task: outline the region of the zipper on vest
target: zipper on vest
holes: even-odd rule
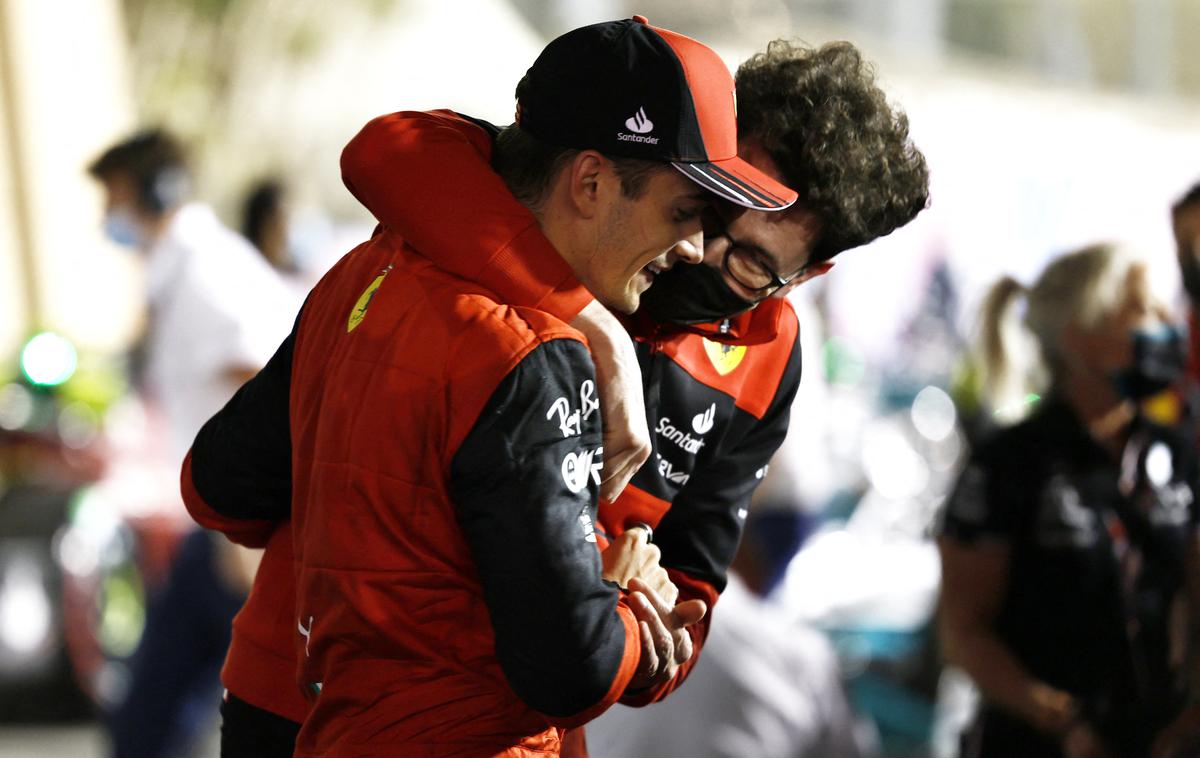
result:
[[[655,409],[659,407],[663,369],[662,365],[665,360],[665,354],[661,350],[659,340],[652,340],[646,343],[648,349],[647,366],[643,367],[644,383],[644,396],[646,407]]]

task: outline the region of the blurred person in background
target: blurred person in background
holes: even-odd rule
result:
[[[286,190],[282,181],[273,177],[254,182],[250,187],[242,204],[241,233],[264,257],[276,270],[286,274],[294,272],[295,265],[288,247],[288,207]]]
[[[593,349],[636,338],[635,364],[646,377],[649,426],[655,430],[655,458],[635,475],[631,487],[602,490],[598,542],[614,539],[635,522],[651,522],[672,578],[689,596],[714,599],[725,586],[725,572],[736,548],[751,495],[782,436],[800,374],[795,317],[782,295],[791,287],[829,269],[832,256],[903,226],[926,205],[929,181],[923,158],[908,139],[907,120],[875,84],[871,68],[852,45],[837,42],[818,49],[777,41],[738,70],[740,151],[775,178],[803,187],[799,210],[769,215],[726,204],[707,213],[705,263],[658,272],[644,299],[658,301],[627,321],[628,334],[589,336]],[[352,192],[387,227],[404,235],[418,255],[441,255],[435,262],[461,277],[481,281],[513,304],[550,304],[556,253],[537,229],[533,218],[488,166],[494,131],[448,112],[402,112],[374,120],[358,134],[343,154],[343,175]],[[225,722],[294,734],[308,707],[291,682],[296,619],[287,604],[294,591],[287,520],[273,534],[249,602],[238,618],[224,680],[231,693]],[[663,698],[686,677],[686,663],[673,678],[624,700],[638,705]],[[202,507],[192,512],[243,542],[251,532],[202,514]],[[235,425],[248,409],[230,406],[218,423]],[[457,224],[448,229],[432,211],[453,207]],[[277,476],[284,495],[291,461],[280,459]],[[622,419],[604,406],[605,434]],[[565,322],[581,311],[576,303],[556,311]],[[693,638],[697,650],[708,634],[703,620]],[[640,399],[642,376],[623,386]],[[601,381],[601,400],[612,393],[612,383]],[[285,518],[290,503],[281,497],[279,518]],[[265,385],[270,379],[262,374],[247,389]]]
[[[703,659],[697,661],[686,685],[666,700],[643,709],[613,708],[588,726],[588,747],[592,758],[625,758],[629,756],[656,756],[664,758],[854,758],[865,754],[856,735],[855,717],[842,686],[837,658],[830,643],[820,631],[796,623],[784,609],[765,599],[774,570],[775,521],[751,513],[720,600],[721,613],[712,621]]]
[[[1119,757],[1195,755],[1200,718],[1184,705],[1200,693],[1194,635],[1200,615],[1200,576],[1197,571],[1196,447],[1180,430],[1152,423],[1140,409],[1144,400],[1168,388],[1183,373],[1183,338],[1164,305],[1151,293],[1145,264],[1116,245],[1098,244],[1054,259],[1029,290],[1007,277],[990,290],[982,311],[985,386],[1022,396],[1023,378],[1033,377],[1043,396],[1028,419],[996,432],[975,449],[945,506],[938,542],[942,563],[940,634],[946,661],[965,670],[982,692],[983,705],[963,741],[963,756]],[[1019,304],[1025,306],[1021,325],[1013,323]],[[1022,349],[1022,339],[1036,347],[1035,353]]]
[[[1200,383],[1200,183],[1196,183],[1172,206],[1172,227],[1181,278],[1187,300],[1190,329],[1190,347],[1189,374],[1194,383]]]
[[[296,304],[302,303],[309,290],[323,271],[302,270],[293,242],[291,210],[288,190],[281,178],[266,178],[254,182],[249,188],[241,206],[241,233],[278,273],[291,292]]]
[[[107,149],[89,168],[89,174],[103,186],[105,209],[104,231],[114,242],[135,249],[145,262],[148,310],[142,383],[147,403],[163,416],[170,460],[181,461],[200,425],[229,399],[239,386],[262,367],[288,330],[297,304],[277,275],[243,238],[222,225],[209,206],[189,201],[190,178],[183,149],[174,137],[158,129],[135,135]],[[149,758],[182,755],[212,727],[216,714],[214,699],[220,688],[218,674],[230,637],[230,622],[247,593],[257,556],[197,529],[183,539],[165,586],[149,601],[145,630],[131,664],[131,679],[126,696],[109,718],[114,754],[120,758]]]

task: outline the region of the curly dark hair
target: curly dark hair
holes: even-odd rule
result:
[[[820,217],[823,230],[811,260],[827,260],[842,251],[884,236],[912,219],[929,204],[929,173],[924,157],[909,139],[907,115],[891,106],[875,81],[874,69],[849,42],[833,42],[818,48],[778,39],[739,67],[736,77],[739,135],[757,140],[777,164],[787,184],[798,192],[800,204]]]

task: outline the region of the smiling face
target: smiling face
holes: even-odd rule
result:
[[[577,270],[580,279],[602,304],[619,312],[632,313],[637,309],[642,293],[651,286],[656,274],[678,263],[699,263],[703,243],[700,218],[709,201],[709,195],[677,171],[665,166],[650,176],[642,193],[634,199],[621,192],[619,180],[604,182],[605,200],[595,220],[591,253]]]

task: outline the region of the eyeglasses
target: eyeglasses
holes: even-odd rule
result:
[[[706,241],[711,238],[724,237],[730,242],[722,261],[722,268],[733,280],[747,290],[759,294],[765,294],[786,285],[803,274],[811,264],[806,264],[789,276],[781,277],[767,261],[764,254],[748,244],[740,242],[730,235],[727,224],[718,211],[711,208],[703,214],[703,231]]]

